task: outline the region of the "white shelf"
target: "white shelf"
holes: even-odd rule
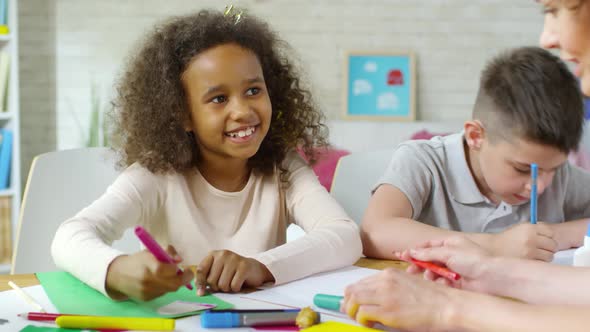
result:
[[[14,191],[11,189],[3,189],[1,190],[0,191],[0,197],[9,197],[14,195]]]
[[[9,274],[11,269],[11,264],[0,264],[0,274]]]
[[[16,243],[16,235],[17,223],[20,207],[21,194],[20,157],[20,116],[19,93],[19,74],[18,37],[19,33],[18,28],[18,0],[7,0],[8,9],[7,16],[7,21],[9,30],[9,34],[0,34],[0,49],[9,53],[9,69],[6,100],[6,109],[0,109],[0,128],[5,128],[11,130],[13,134],[12,161],[10,167],[10,187],[4,190],[0,190],[0,197],[11,198],[11,211],[12,243]],[[10,264],[0,264],[0,272],[9,272],[10,268]]]

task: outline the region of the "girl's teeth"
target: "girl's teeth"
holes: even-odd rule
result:
[[[234,137],[238,137],[242,138],[248,136],[249,136],[254,132],[254,128],[252,127],[249,128],[245,130],[242,130],[236,133],[230,133],[229,136]]]

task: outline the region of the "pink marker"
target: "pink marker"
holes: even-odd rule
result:
[[[144,228],[140,226],[136,226],[135,231],[136,235],[143,244],[154,256],[158,261],[165,263],[176,264],[174,260],[153,238]],[[190,290],[194,290],[191,284],[187,282],[186,287]],[[177,274],[179,275],[184,272],[178,267]]]

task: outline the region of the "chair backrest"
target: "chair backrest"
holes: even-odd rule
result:
[[[12,263],[11,274],[40,272],[56,270],[50,252],[51,243],[58,226],[98,198],[104,193],[109,185],[113,183],[119,173],[115,167],[115,154],[107,148],[84,148],[46,153],[38,156],[34,159],[30,170],[22,203]],[[121,240],[115,242],[114,246],[126,252],[132,252],[140,249],[139,243],[129,231]]]
[[[378,180],[384,173],[393,153],[393,149],[386,149],[369,152],[357,152],[340,158],[335,173],[331,189],[331,193],[354,221],[360,224],[368,203],[371,194],[371,190]]]

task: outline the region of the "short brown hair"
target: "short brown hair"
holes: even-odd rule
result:
[[[309,159],[313,159],[313,146],[327,146],[327,128],[322,122],[324,117],[312,101],[309,91],[303,88],[294,65],[287,57],[288,45],[277,37],[267,24],[247,13],[236,23],[234,16],[226,16],[220,11],[203,10],[193,14],[172,18],[155,27],[132,57],[117,85],[117,96],[114,102],[115,129],[114,140],[122,157],[121,164],[127,166],[136,162],[154,172],[184,172],[196,166],[200,156],[192,135],[187,135],[183,126],[191,116],[181,80],[181,76],[193,58],[201,52],[222,44],[233,43],[253,52],[257,57],[261,65],[273,109],[270,128],[258,151],[249,161],[249,165],[265,173],[272,172],[276,166],[281,167],[281,163],[290,150],[301,147]],[[281,168],[283,175],[287,172]]]
[[[537,47],[522,47],[505,52],[490,61],[482,72],[479,90],[472,117],[481,121],[492,139],[498,137],[510,140],[515,136],[555,147],[566,153],[577,149],[583,130],[584,112],[582,95],[577,80],[560,59],[549,52]]]

